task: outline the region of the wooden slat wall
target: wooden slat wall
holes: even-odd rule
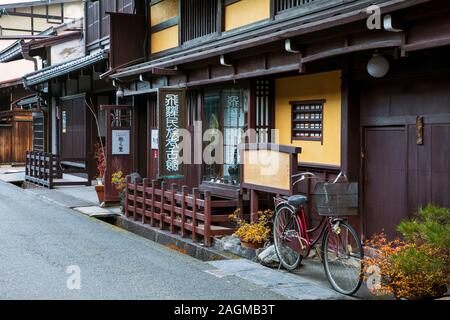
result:
[[[100,1],[92,2],[87,2],[87,45],[88,47],[93,45],[101,39],[109,36],[110,31],[109,28],[109,15],[105,12],[110,12],[133,13],[134,7],[134,0],[104,0]]]
[[[217,2],[214,0],[186,0],[184,6],[184,10],[182,10],[182,41],[185,42],[217,32]]]
[[[12,126],[0,125],[0,164],[4,164],[8,163],[8,165],[11,161],[11,147],[10,149],[12,138]]]
[[[315,1],[316,0],[274,0],[275,8],[275,12],[277,13],[291,8],[298,7],[303,6],[301,5],[306,5]]]
[[[33,113],[33,146],[32,150],[34,151],[38,151],[43,152],[45,151],[45,121],[43,112],[37,112]]]
[[[12,140],[13,140],[12,151],[12,163],[25,163],[25,152],[31,149],[32,145],[32,129],[33,125],[31,121],[17,121],[13,123]]]

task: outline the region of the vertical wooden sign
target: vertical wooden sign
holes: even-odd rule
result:
[[[159,149],[158,154],[159,158],[158,163],[158,177],[169,179],[183,179],[185,176],[185,165],[181,163],[180,150],[179,143],[181,142],[180,129],[185,129],[185,89],[178,89],[162,88],[158,90],[158,139]]]

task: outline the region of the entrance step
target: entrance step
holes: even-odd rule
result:
[[[90,206],[86,207],[76,207],[72,209],[74,210],[89,216],[90,217],[98,218],[102,218],[115,217],[120,215],[119,213],[97,206]]]

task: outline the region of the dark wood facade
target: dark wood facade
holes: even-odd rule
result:
[[[449,64],[446,58],[450,52],[448,47],[410,54],[409,58],[392,63],[394,67],[389,76],[379,80],[368,79],[364,80],[360,79],[352,84],[356,95],[355,101],[359,110],[359,122],[361,154],[361,172],[362,200],[361,204],[364,214],[363,222],[365,234],[371,234],[388,225],[396,225],[402,218],[411,217],[418,207],[433,203],[446,207],[450,206],[450,187],[449,162],[450,156],[449,141],[450,119]],[[386,229],[389,235],[394,236],[393,230]]]
[[[274,127],[274,114],[271,110],[278,108],[273,100],[273,86],[267,100],[270,117],[269,123],[256,123],[256,114],[265,108],[257,94],[257,85],[282,77],[342,69],[342,89],[341,166],[332,166],[299,162],[299,170],[309,170],[318,174],[321,179],[328,180],[344,170],[352,181],[358,181],[360,185],[360,215],[350,220],[365,237],[384,228],[390,236],[394,236],[393,226],[403,218],[411,215],[419,206],[431,202],[444,206],[450,206],[448,163],[450,156],[447,144],[449,128],[448,85],[447,76],[441,73],[449,69],[445,58],[450,42],[447,14],[450,9],[446,1],[405,2],[385,1],[380,2],[383,14],[391,14],[401,32],[390,32],[386,30],[368,30],[366,26],[367,15],[352,15],[352,10],[367,8],[367,3],[360,1],[340,8],[348,15],[331,17],[330,13],[340,11],[339,7],[329,11],[325,10],[312,17],[291,11],[290,19],[264,23],[247,33],[244,29],[231,35],[225,34],[210,40],[198,41],[192,48],[182,47],[152,56],[153,60],[139,65],[120,69],[110,77],[126,82],[127,94],[148,98],[147,109],[148,129],[155,128],[156,100],[154,93],[159,86],[183,86],[188,88],[187,96],[192,96],[196,120],[204,119],[204,93],[209,88],[235,84],[248,87],[251,92],[247,123],[252,128],[264,130]],[[217,196],[234,197],[237,189],[204,181],[204,165],[192,165],[192,175],[182,182],[213,192]],[[371,79],[366,70],[367,62],[376,50],[388,57],[391,67],[390,74],[381,80]],[[275,1],[273,12],[289,14],[288,6],[296,6],[296,1],[284,2]],[[150,151],[147,157],[147,178],[156,177],[154,154]],[[417,144],[418,119],[423,119],[423,144]],[[301,193],[310,194],[315,186],[310,182],[299,187]],[[225,55],[226,64],[220,63],[220,55]],[[287,50],[285,39],[289,39],[291,52]],[[247,199],[246,191],[241,189],[241,194]]]
[[[350,218],[362,235],[368,236],[385,228],[390,236],[394,235],[394,225],[414,212],[418,206],[431,202],[450,207],[449,148],[450,117],[448,87],[450,31],[448,16],[450,9],[448,2],[440,0],[378,1],[383,17],[390,14],[398,33],[384,28],[372,31],[367,28],[367,9],[374,1],[270,1],[270,13],[267,19],[229,31],[224,31],[224,7],[240,1],[203,1],[204,6],[189,5],[196,1],[180,1],[179,15],[153,27],[147,26],[151,14],[143,1],[90,1],[86,6],[87,24],[86,47],[88,53],[101,48],[109,51],[109,61],[96,66],[96,72],[90,71],[91,85],[77,93],[86,92],[95,99],[94,105],[102,104],[98,98],[104,96],[113,104],[132,106],[134,121],[133,169],[150,180],[158,177],[158,151],[151,147],[152,131],[158,128],[158,105],[156,93],[160,87],[186,88],[185,122],[187,131],[195,133],[195,121],[207,121],[211,106],[210,100],[220,101],[223,91],[243,90],[248,98],[243,127],[256,129],[258,133],[251,142],[266,142],[270,137],[270,129],[276,129],[275,117],[277,108],[275,81],[282,78],[340,70],[342,74],[341,84],[340,165],[300,162],[297,169],[313,171],[322,180],[332,179],[343,169],[351,180],[360,182],[360,216]],[[203,164],[190,164],[184,179],[165,182],[196,187],[217,197],[249,199],[249,192],[237,183],[220,183],[206,176],[209,169]],[[179,27],[178,46],[154,54],[150,52],[150,33],[175,25]],[[366,72],[367,63],[375,52],[387,57],[391,68],[387,76],[381,79],[372,79]],[[299,185],[299,192],[310,195],[314,188],[314,182]],[[216,103],[220,106],[216,116],[222,120],[225,111],[221,101]],[[262,205],[270,206],[272,201],[270,195],[260,198]],[[119,89],[126,94],[124,98],[113,95]],[[59,97],[70,94],[58,90]],[[310,208],[311,218],[315,219],[314,211]],[[223,173],[230,169],[218,168]],[[161,2],[151,1],[150,6]],[[135,33],[136,38],[126,37]]]
[[[32,148],[32,111],[26,110],[13,110],[9,111],[4,111],[0,112],[0,164],[25,164],[25,152]]]

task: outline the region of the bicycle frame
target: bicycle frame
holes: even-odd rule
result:
[[[324,234],[327,229],[331,232],[332,225],[334,221],[342,220],[341,218],[331,217],[322,216],[320,222],[315,226],[308,230],[308,223],[307,225],[306,215],[304,207],[297,208],[292,206],[284,199],[276,197],[275,202],[277,203],[276,207],[278,208],[283,205],[290,207],[295,214],[295,218],[299,225],[302,232],[301,237],[306,240],[306,246],[305,257],[309,256],[312,248],[322,239]],[[320,231],[315,238],[311,240],[311,235],[320,229]]]

